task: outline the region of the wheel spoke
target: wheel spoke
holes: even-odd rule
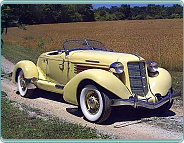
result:
[[[23,91],[26,89],[26,84],[25,80],[24,75],[21,75],[20,78],[20,85]]]
[[[99,105],[99,100],[98,96],[96,92],[92,90],[89,90],[86,95],[85,98],[85,102],[87,110],[90,114],[95,114],[99,111],[100,103]]]

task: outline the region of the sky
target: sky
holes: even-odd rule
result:
[[[96,9],[99,7],[103,7],[104,6],[108,8],[110,8],[112,6],[116,6],[120,7],[122,5],[120,4],[93,4],[93,8]],[[143,6],[147,6],[147,4],[130,4],[131,7],[137,6],[141,6],[139,7]],[[165,7],[169,7],[174,5],[172,4],[155,4],[158,5],[164,5]]]

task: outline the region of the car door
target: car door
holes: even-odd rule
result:
[[[53,82],[57,84],[65,85],[67,83],[68,77],[67,78],[68,70],[68,65],[67,58],[65,56],[65,52],[62,53],[57,55],[48,56],[47,73],[47,80]]]

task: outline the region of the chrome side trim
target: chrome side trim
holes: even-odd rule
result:
[[[62,89],[66,86],[63,85],[57,84],[56,83],[55,88],[60,89]]]
[[[84,60],[87,62],[96,63],[101,63],[98,61],[88,60]]]
[[[158,108],[168,102],[171,102],[171,100],[177,97],[181,96],[181,92],[179,91],[174,93],[173,93],[166,96],[159,101],[155,103],[146,102],[141,100],[137,100],[137,98],[136,97],[131,99],[112,99],[111,102],[111,106],[129,105],[136,107],[134,108],[138,107],[142,107],[150,109],[154,109]]]

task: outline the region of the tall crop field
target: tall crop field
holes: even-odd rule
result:
[[[159,65],[170,70],[182,71],[183,67],[183,19],[166,19],[162,20],[139,20],[117,21],[91,22],[69,23],[53,24],[49,24],[26,26],[26,30],[21,30],[17,28],[9,28],[8,34],[3,34],[2,38],[6,43],[16,45],[20,45],[25,47],[36,48],[42,48],[46,51],[55,50],[62,48],[62,44],[65,40],[70,39],[95,39],[100,41],[106,45],[107,49],[111,48],[116,52],[136,53],[138,50],[140,53],[139,55],[143,57],[147,60],[153,60],[158,61]]]

